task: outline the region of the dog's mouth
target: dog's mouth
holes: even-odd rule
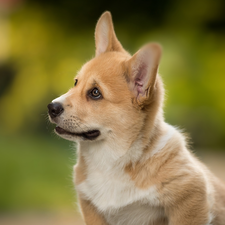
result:
[[[100,134],[100,131],[98,130],[91,130],[86,132],[76,133],[71,132],[67,131],[62,128],[58,126],[56,126],[55,130],[57,134],[62,135],[67,135],[77,137],[75,136],[81,137],[85,138],[83,139],[93,140],[97,138]]]

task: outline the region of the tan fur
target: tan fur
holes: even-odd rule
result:
[[[74,166],[74,170],[76,175],[74,181],[77,185],[83,182],[87,177],[87,168],[84,158],[80,153],[78,157],[77,164]]]
[[[92,224],[101,225],[108,225],[104,218],[97,210],[90,201],[85,200],[81,198],[80,197],[79,202],[80,206],[82,211],[83,217],[86,225],[94,225]]]
[[[82,212],[86,225],[93,225],[119,224],[158,225],[225,225],[225,187],[188,149],[187,142],[185,136],[177,130],[164,122],[163,113],[163,106],[164,90],[163,83],[157,72],[161,54],[161,47],[154,43],[145,46],[132,56],[126,52],[116,37],[110,13],[106,12],[102,15],[97,24],[95,33],[96,47],[96,56],[82,67],[77,76],[77,85],[55,102],[63,103],[64,113],[53,121],[68,132],[75,133],[85,132],[89,130],[97,129],[101,131],[101,135],[91,142],[78,137],[61,135],[62,137],[79,143],[77,164],[74,168],[75,174],[75,183]],[[88,93],[94,88],[98,88],[103,97],[98,100],[91,99]],[[121,195],[116,203],[112,198],[115,193]],[[127,201],[123,197],[123,193],[128,195]],[[138,222],[134,222],[136,218]]]

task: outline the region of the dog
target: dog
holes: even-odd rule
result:
[[[225,185],[209,171],[206,166],[197,159],[188,148],[186,137],[179,130],[164,122],[163,109],[164,88],[163,83],[158,73],[158,69],[162,50],[159,44],[151,43],[144,46],[132,56],[123,48],[116,36],[110,12],[104,12],[98,21],[95,30],[95,42],[96,48],[95,57],[83,65],[75,78],[74,87],[65,94],[54,100],[48,105],[49,120],[57,125],[55,129],[56,134],[63,138],[77,143],[77,163],[74,168],[74,180],[78,196],[79,204],[86,225],[225,225]]]

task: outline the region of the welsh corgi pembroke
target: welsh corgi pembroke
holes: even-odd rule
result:
[[[55,129],[56,134],[63,138],[77,143],[77,163],[74,167],[74,179],[79,201],[79,205],[86,225],[225,225],[225,187],[222,182],[211,173],[188,149],[185,136],[175,128],[164,121],[163,110],[164,87],[158,72],[158,68],[162,51],[160,45],[156,43],[151,43],[144,46],[132,56],[124,49],[116,37],[110,12],[104,12],[97,23],[95,33],[95,42],[96,48],[95,57],[83,65],[75,78],[74,85],[67,93],[52,101],[48,106],[49,120],[57,125]]]

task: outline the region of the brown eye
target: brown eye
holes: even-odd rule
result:
[[[74,87],[75,85],[76,87],[78,80],[79,79],[75,79]]]
[[[101,93],[100,92],[97,88],[94,88],[89,94],[89,96],[93,99],[98,99],[102,97]]]

